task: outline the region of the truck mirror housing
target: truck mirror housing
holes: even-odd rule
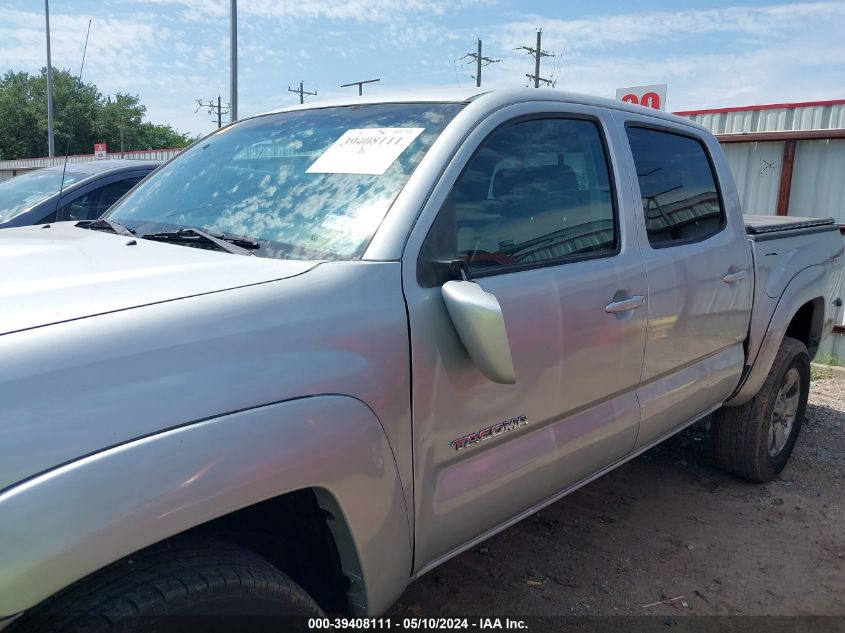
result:
[[[448,281],[442,287],[442,295],[452,322],[466,351],[480,371],[492,381],[503,384],[515,384],[516,378],[503,315],[498,301],[494,295],[483,290],[477,283],[469,281]]]

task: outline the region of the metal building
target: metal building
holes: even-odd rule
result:
[[[735,179],[744,212],[756,214],[805,216],[824,218],[835,217],[845,240],[845,99],[736,107],[676,112],[708,128],[722,144]],[[831,354],[845,364],[845,309],[840,308],[836,318],[836,334],[822,345],[821,352]],[[845,299],[845,286],[840,294]]]

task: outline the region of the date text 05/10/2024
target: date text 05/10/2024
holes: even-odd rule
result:
[[[312,618],[308,620],[308,628],[314,630],[340,630],[345,629],[356,630],[408,631],[413,630],[448,630],[452,629],[465,630],[527,630],[528,626],[523,620],[511,618],[444,618],[406,617],[401,619],[388,617],[374,618]]]

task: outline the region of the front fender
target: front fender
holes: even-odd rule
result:
[[[344,571],[354,580],[350,598],[355,612],[376,614],[390,605],[409,582],[412,555],[407,509],[393,454],[378,419],[363,402],[347,396],[323,395],[264,405],[193,423],[116,446],[49,471],[6,490],[0,497],[0,619],[30,608],[62,588],[126,555],[220,516],[294,490],[314,487],[327,503],[336,503],[349,538],[338,539]]]

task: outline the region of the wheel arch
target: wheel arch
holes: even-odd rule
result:
[[[819,296],[807,301],[797,309],[790,320],[785,332],[785,336],[798,340],[804,343],[812,360],[817,353],[823,334],[825,307],[823,297]]]
[[[763,340],[750,368],[747,372],[744,380],[731,398],[726,401],[726,406],[741,406],[753,398],[762,386],[774,361],[784,336],[795,338],[805,343],[812,359],[817,351],[827,323],[830,319],[830,313],[825,308],[826,279],[824,266],[817,265],[806,268],[793,278],[782,294],[772,314]],[[752,318],[761,318],[761,315],[752,315]]]
[[[29,609],[68,585],[136,551],[265,502],[304,490],[311,491],[331,530],[344,572],[349,579],[349,611],[358,614],[378,613],[388,607],[409,582],[412,556],[406,503],[392,452],[381,425],[369,407],[355,398],[337,395],[322,395],[275,403],[206,420],[142,438],[69,463],[0,493],[0,610],[0,619]]]

